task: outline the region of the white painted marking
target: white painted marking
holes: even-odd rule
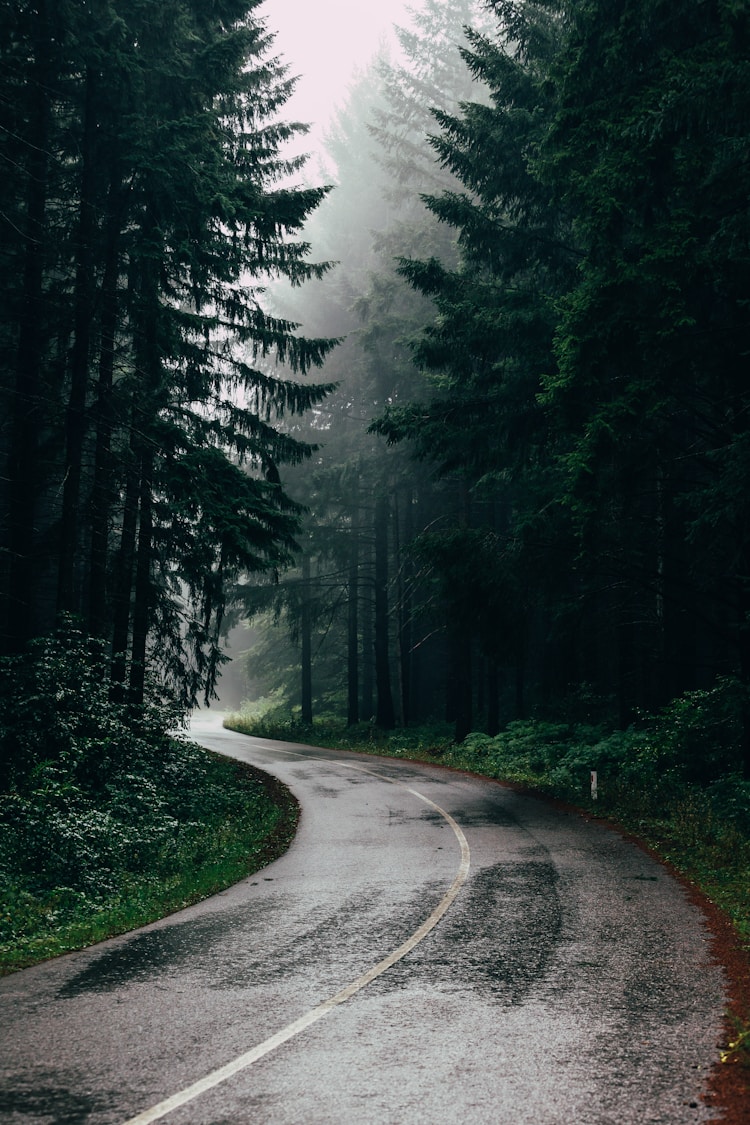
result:
[[[461,854],[459,869],[450,887],[436,908],[417,930],[400,946],[368,971],[333,996],[255,1047],[237,1057],[227,1064],[163,1101],[127,1120],[123,1125],[148,1125],[191,1101],[245,1069],[321,1019],[384,973],[418,945],[440,921],[452,904],[468,877],[470,865],[470,852],[468,843],[462,829],[449,813],[418,791],[375,771],[353,763],[339,762],[338,764],[364,772],[403,788],[439,813],[451,827],[459,843]],[[293,752],[279,750],[275,752],[296,756]],[[332,762],[332,759],[318,758],[315,760]]]

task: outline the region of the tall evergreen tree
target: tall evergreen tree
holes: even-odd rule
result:
[[[744,371],[750,325],[747,314],[747,167],[742,155],[747,145],[749,15],[745,6],[714,0],[700,5],[633,2],[612,13],[599,4],[564,5],[571,38],[554,69],[560,104],[540,161],[540,173],[574,211],[584,255],[576,284],[562,305],[556,343],[559,371],[547,380],[548,404],[561,421],[568,493],[589,553],[621,588],[619,615],[631,687],[627,704],[663,702],[683,688],[704,683],[718,671],[739,670],[746,684],[750,673],[748,638],[748,517],[747,400]],[[745,757],[750,771],[750,726]]]
[[[309,262],[309,245],[297,237],[306,218],[324,196],[324,189],[284,186],[302,165],[281,156],[283,142],[305,128],[279,119],[293,85],[276,58],[257,0],[224,0],[208,9],[196,0],[171,0],[158,6],[135,0],[100,0],[84,7],[21,4],[9,15],[1,51],[5,154],[19,169],[13,185],[3,187],[8,239],[6,256],[23,280],[3,305],[3,393],[11,420],[4,438],[7,468],[3,633],[6,652],[52,624],[55,610],[76,612],[113,641],[115,692],[142,698],[146,662],[157,665],[188,702],[200,688],[211,692],[220,659],[217,641],[227,600],[241,571],[276,568],[290,559],[297,516],[279,481],[277,466],[307,457],[307,446],[277,429],[280,418],[307,411],[331,389],[299,379],[322,362],[334,341],[300,337],[294,323],[268,315],[261,304],[265,278],[285,276],[296,285],[326,270]],[[56,599],[41,579],[56,573]],[[286,364],[292,375],[274,372],[276,361]],[[30,91],[17,103],[14,96],[25,84]]]
[[[389,409],[377,428],[392,440],[410,438],[417,455],[466,480],[477,499],[490,485],[495,509],[487,533],[500,535],[502,563],[495,580],[522,606],[520,660],[532,662],[536,700],[549,703],[558,691],[586,679],[618,697],[621,721],[723,671],[747,677],[746,406],[740,372],[746,348],[746,170],[738,155],[746,149],[747,12],[731,3],[627,3],[614,10],[594,0],[588,4],[497,2],[498,36],[476,37],[466,61],[491,91],[491,106],[463,106],[460,114],[442,115],[437,150],[466,187],[429,200],[430,209],[458,231],[462,259],[454,270],[428,259],[404,262],[404,273],[419,290],[433,298],[439,315],[417,348],[420,361],[436,374],[432,400]],[[466,574],[479,599],[500,609],[478,575]],[[499,613],[495,638],[505,630]]]
[[[433,497],[426,474],[415,473],[404,451],[386,450],[380,440],[366,433],[370,420],[390,402],[419,394],[421,379],[413,365],[408,342],[426,324],[431,305],[398,277],[395,256],[428,251],[452,263],[455,258],[454,234],[435,220],[416,193],[454,182],[450,172],[438,166],[425,135],[436,124],[431,106],[437,97],[454,108],[476,85],[458,53],[465,25],[479,9],[469,1],[452,6],[430,2],[412,12],[413,26],[399,30],[405,62],[396,66],[381,57],[355,85],[328,138],[329,153],[337,171],[338,186],[311,221],[311,238],[340,265],[329,277],[293,296],[292,314],[324,333],[347,333],[346,343],[328,360],[325,372],[341,384],[313,426],[322,448],[316,456],[317,473],[301,482],[299,495],[311,509],[309,549],[318,553],[316,597],[339,591],[339,612],[325,644],[333,650],[346,634],[347,710],[350,722],[374,716],[387,725],[413,717],[420,707],[418,664],[433,646],[420,644],[423,634],[433,633],[433,622],[419,614],[422,603],[408,553],[415,532],[438,515],[442,501]],[[426,673],[420,680],[426,687],[435,677]],[[321,650],[316,658],[321,669],[325,658]],[[371,702],[370,683],[378,685]]]
[[[448,265],[433,258],[402,259],[402,273],[418,291],[433,301],[438,314],[416,347],[416,361],[434,376],[429,400],[391,405],[375,427],[392,442],[408,439],[416,457],[435,463],[442,476],[460,481],[456,518],[437,537],[433,530],[424,542],[438,574],[453,643],[453,667],[467,669],[473,644],[491,666],[504,666],[515,707],[520,705],[534,617],[545,608],[545,586],[559,598],[563,564],[550,568],[550,545],[556,542],[561,560],[563,543],[542,494],[551,473],[546,422],[537,400],[543,374],[548,370],[555,327],[554,303],[578,263],[568,217],[549,188],[537,180],[530,162],[547,128],[555,101],[547,76],[561,34],[553,15],[533,4],[511,13],[509,5],[496,5],[500,19],[494,35],[472,32],[463,54],[466,66],[487,93],[484,99],[463,103],[455,113],[435,112],[441,132],[432,142],[441,163],[453,173],[457,187],[427,197],[427,206],[458,237],[459,261]],[[468,680],[455,707],[457,735],[465,734],[471,721]],[[540,582],[509,581],[509,560]]]

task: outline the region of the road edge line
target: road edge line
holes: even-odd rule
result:
[[[369,970],[337,993],[255,1047],[175,1094],[125,1121],[121,1125],[149,1125],[226,1081],[304,1031],[379,977],[418,945],[435,927],[451,906],[468,877],[470,866],[470,849],[462,829],[450,814],[418,791],[375,771],[351,765],[404,789],[437,811],[451,827],[458,841],[461,852],[461,860],[458,871],[450,887],[435,909],[416,931],[399,947]]]

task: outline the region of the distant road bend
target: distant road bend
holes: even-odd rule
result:
[[[726,1001],[721,970],[710,959],[709,936],[699,911],[664,869],[612,831],[490,782],[430,766],[248,738],[229,733],[211,715],[194,722],[193,738],[212,749],[245,760],[283,780],[302,802],[299,835],[285,857],[227,892],[131,934],[0,980],[0,1120],[8,1125],[43,1123],[214,1125],[251,1122],[260,1125],[585,1125],[705,1122],[712,1116],[699,1098],[716,1055]]]

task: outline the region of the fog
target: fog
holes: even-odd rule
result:
[[[268,0],[263,10],[269,30],[276,33],[275,49],[289,66],[291,75],[299,76],[297,88],[286,108],[285,117],[310,123],[311,130],[305,143],[306,150],[319,152],[324,132],[333,112],[343,101],[355,70],[364,67],[383,43],[394,49],[393,23],[408,23],[407,0],[384,0],[374,5],[368,0],[318,0],[313,4],[308,0]]]

